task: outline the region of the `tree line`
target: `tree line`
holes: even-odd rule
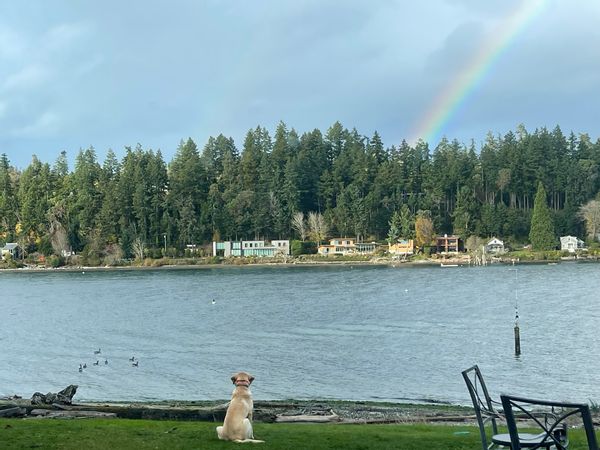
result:
[[[359,241],[416,236],[420,220],[428,220],[435,233],[488,237],[495,236],[519,242],[527,242],[538,184],[543,183],[556,237],[565,234],[583,236],[586,222],[580,211],[600,192],[600,139],[593,143],[587,134],[565,136],[559,127],[528,132],[523,125],[503,135],[490,133],[478,149],[473,141],[468,145],[444,138],[433,148],[421,140],[412,146],[404,141],[397,146],[385,147],[377,131],[369,138],[336,122],[324,133],[317,129],[301,134],[281,122],[272,136],[263,126],[248,131],[240,151],[231,137],[210,137],[201,150],[191,138],[181,141],[172,160],[167,163],[160,152],[140,146],[128,148],[120,161],[111,149],[100,163],[93,147],[79,151],[71,171],[64,151],[52,165],[35,157],[23,171],[15,170],[4,153],[0,158],[0,241],[20,243],[28,251],[49,255],[71,250],[93,259],[161,254],[165,247],[181,252],[188,244],[200,245],[213,240],[299,238],[298,215],[317,214],[329,236],[354,237]]]

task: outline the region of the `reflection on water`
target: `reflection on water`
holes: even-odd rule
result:
[[[295,267],[91,272],[0,273],[0,396],[18,394],[27,397],[36,392],[58,391],[69,384],[79,384],[77,400],[226,399],[230,392],[230,373],[244,369],[256,375],[253,392],[257,399],[332,398],[359,400],[430,400],[469,404],[469,399],[460,372],[475,363],[479,364],[494,396],[503,392],[563,400],[599,401],[600,367],[595,353],[598,346],[600,264],[518,265],[518,278],[507,265],[482,268]],[[515,358],[513,337],[515,291],[518,295],[522,355]],[[137,368],[128,360],[133,356],[140,361]],[[79,363],[87,363],[88,368],[79,374]]]

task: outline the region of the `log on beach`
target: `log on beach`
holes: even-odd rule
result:
[[[76,385],[70,385],[57,393],[52,393],[50,392],[45,395],[39,392],[34,393],[31,399],[31,405],[56,404],[63,404],[68,405],[72,404],[72,400],[77,390],[78,386]]]
[[[72,410],[60,410],[56,411],[45,409],[35,409],[29,412],[31,416],[49,418],[117,418],[117,414],[97,411],[85,410],[78,411]]]
[[[340,422],[341,418],[336,414],[334,413],[330,415],[297,415],[293,416],[287,415],[280,415],[276,416],[275,421],[277,423],[325,423]]]
[[[0,417],[6,418],[11,417],[22,417],[26,415],[27,411],[25,408],[22,408],[18,406],[11,406],[4,408],[0,409]]]

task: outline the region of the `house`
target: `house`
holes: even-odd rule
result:
[[[498,254],[504,253],[505,249],[503,241],[499,240],[499,239],[494,237],[485,245],[485,249],[487,253]]]
[[[0,255],[2,260],[6,260],[7,254],[13,259],[17,259],[22,258],[23,254],[22,249],[20,245],[16,243],[6,243],[4,247],[0,251]]]
[[[567,251],[573,253],[579,250],[584,250],[584,241],[574,236],[560,236],[561,248],[562,251]]]
[[[329,244],[323,245],[319,245],[317,253],[324,256],[345,255],[351,254],[355,252],[355,244],[353,239],[347,238],[334,238],[329,241]]]
[[[377,247],[378,246],[376,242],[371,242],[369,243],[356,243],[355,246],[355,252],[359,254],[365,255],[372,254],[376,251]]]
[[[254,256],[265,257],[286,256],[290,254],[290,247],[289,240],[275,240],[268,243],[263,240],[254,240],[250,241],[235,241],[213,242],[213,256],[222,256],[226,257],[235,256]]]
[[[280,255],[282,256],[286,256],[290,255],[290,241],[288,240],[273,240],[272,239],[271,244],[275,249],[274,253],[278,256]]]
[[[436,237],[436,244],[437,252],[443,254],[454,253],[458,253],[461,249],[461,242],[459,237],[454,235],[450,236],[446,234],[444,236],[440,236]]]
[[[328,256],[356,254],[371,254],[375,252],[377,245],[375,242],[367,243],[355,243],[355,240],[350,238],[334,238],[329,241],[329,244],[323,245],[319,245],[318,250],[318,254],[324,256]]]
[[[393,244],[388,244],[388,251],[391,255],[398,256],[406,256],[414,254],[414,242],[411,238],[407,240],[400,240]]]

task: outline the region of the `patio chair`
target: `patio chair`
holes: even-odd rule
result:
[[[482,375],[478,365],[474,365],[468,369],[464,370],[462,374],[468,389],[473,404],[479,428],[482,446],[482,450],[488,450],[500,447],[510,447],[511,443],[511,438],[509,433],[498,433],[498,422],[505,423],[505,418],[503,412],[496,409],[501,407],[501,403],[497,401],[492,400],[489,394]],[[536,435],[525,433],[520,433],[521,439],[532,439]]]
[[[587,449],[592,450],[598,450],[597,443],[589,406],[585,404],[547,401],[543,400],[535,400],[507,395],[500,395],[510,436],[512,450],[529,449],[550,449],[563,450],[568,449],[569,441],[567,433],[568,427],[567,419],[573,416],[581,416],[587,440]],[[529,439],[518,433],[516,418],[517,414],[519,419],[528,419],[525,425],[528,429],[533,427],[541,431]],[[544,416],[554,418],[550,420],[541,420],[539,416],[540,407],[547,409],[551,408],[552,414]]]
[[[461,372],[467,386],[474,408],[479,428],[482,446],[482,450],[488,450],[501,445],[510,446],[510,436],[507,434],[499,435],[498,432],[497,420],[503,418],[493,405],[501,406],[499,402],[492,400],[489,394],[478,365],[475,365]],[[499,444],[492,440],[492,437],[497,437],[500,436],[505,437],[504,444]]]

